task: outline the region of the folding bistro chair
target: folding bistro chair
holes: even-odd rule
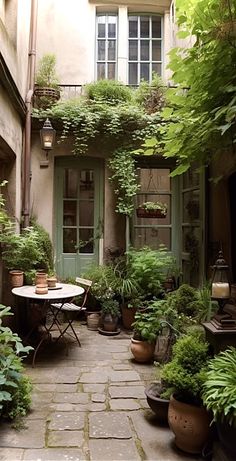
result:
[[[65,302],[53,303],[51,305],[51,310],[54,311],[53,322],[52,324],[56,324],[60,333],[60,334],[56,339],[56,343],[62,336],[65,340],[65,333],[73,337],[74,336],[80,347],[81,347],[80,341],[73,326],[74,317],[70,317],[70,313],[78,313],[86,310],[85,304],[87,299],[88,293],[92,284],[92,281],[85,279],[77,277],[76,282],[84,288],[83,300],[80,306],[76,305],[73,301],[69,302]],[[67,325],[63,327],[58,318],[59,313],[64,313],[64,322]],[[67,331],[70,327],[72,333]]]

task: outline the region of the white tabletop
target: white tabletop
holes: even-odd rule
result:
[[[84,288],[76,285],[71,284],[57,283],[56,286],[57,289],[49,289],[47,294],[35,294],[35,286],[25,286],[14,288],[12,289],[12,293],[17,296],[26,298],[30,299],[51,300],[71,298],[80,295],[84,293]]]

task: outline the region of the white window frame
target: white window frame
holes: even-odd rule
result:
[[[141,81],[140,74],[140,70],[141,64],[149,64],[149,83],[153,82],[152,81],[152,64],[161,64],[161,72],[160,76],[163,76],[163,19],[162,15],[155,14],[133,13],[130,12],[128,15],[128,29],[129,29],[129,17],[138,17],[138,37],[129,37],[129,30],[128,31],[128,73],[127,80],[129,85],[132,85],[129,80],[129,68],[130,64],[135,63],[138,65],[137,86],[139,85]],[[161,17],[161,38],[152,38],[152,19],[156,17]],[[149,18],[149,37],[147,38],[140,36],[140,18],[145,16]],[[153,41],[157,41],[161,42],[161,61],[152,61],[152,45]],[[149,60],[145,61],[141,61],[140,56],[140,51],[141,47],[140,44],[141,40],[149,42]],[[129,60],[129,47],[130,41],[138,41],[138,60]]]
[[[96,62],[95,77],[97,81],[98,79],[98,71],[97,71],[99,62],[100,63],[104,63],[105,65],[105,79],[108,79],[108,64],[113,63],[115,64],[115,74],[114,79],[118,78],[117,77],[118,55],[118,14],[116,13],[102,12],[96,14]],[[108,37],[108,23],[109,25],[108,19],[111,15],[112,16],[116,17],[116,33],[114,38],[112,37],[113,38]],[[105,17],[105,37],[98,37],[98,18],[101,17]],[[110,40],[112,40],[116,42],[115,51],[115,60],[108,60],[108,44]],[[103,60],[99,60],[98,57],[98,45],[99,41],[104,41],[105,39],[105,59]]]

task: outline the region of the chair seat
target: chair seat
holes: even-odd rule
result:
[[[86,309],[86,308],[79,306],[73,303],[63,303],[65,304],[59,303],[55,303],[51,304],[52,307],[62,311],[71,311],[76,312],[85,311]]]

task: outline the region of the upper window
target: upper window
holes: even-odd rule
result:
[[[137,15],[133,16],[129,16],[129,53],[128,58],[129,62],[128,81],[130,85],[139,85],[141,80],[145,80],[151,82],[153,72],[158,73],[160,76],[162,72],[162,20],[161,16],[144,16]]]
[[[117,15],[105,14],[103,15],[97,15],[96,42],[97,79],[116,79],[117,53]]]

